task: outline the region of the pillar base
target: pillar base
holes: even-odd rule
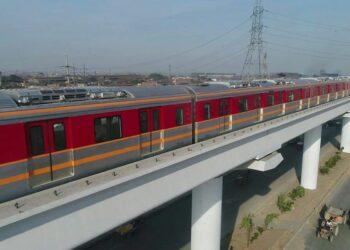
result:
[[[350,153],[350,113],[348,113],[343,116],[342,123],[341,139],[340,148],[346,153]]]
[[[317,188],[317,182],[318,172],[319,160],[321,141],[322,126],[317,127],[310,130],[304,134],[304,139],[303,154],[302,165],[301,186],[307,189],[313,190]]]
[[[221,221],[222,199],[222,187],[223,177],[218,177],[200,185],[192,190],[192,217],[191,240],[191,250],[220,250],[221,234]]]

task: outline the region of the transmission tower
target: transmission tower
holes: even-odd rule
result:
[[[256,0],[252,16],[251,14],[252,21],[250,41],[247,52],[242,71],[242,79],[248,81],[252,80],[255,73],[259,79],[266,78],[267,76],[267,64],[266,60],[268,54],[264,53],[262,34],[263,36],[263,17],[264,9],[262,5],[262,0]],[[255,71],[258,67],[257,72]]]

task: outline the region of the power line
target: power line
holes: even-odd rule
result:
[[[208,62],[201,65],[198,65],[194,68],[191,69],[197,69],[209,66],[209,65],[214,64],[223,60],[228,61],[224,59],[226,59],[231,60],[236,57],[245,53],[244,49],[243,48],[237,51],[232,54],[227,54],[214,60]]]
[[[186,64],[193,63],[202,62],[207,59],[212,59],[216,56],[223,53],[227,53],[227,50],[231,47],[232,47],[234,42],[236,42],[235,44],[243,38],[246,38],[248,34],[248,32],[246,32],[241,35],[242,36],[234,37],[236,38],[229,41],[229,42],[222,45],[219,48],[204,54],[194,60],[186,61]],[[173,66],[173,68],[178,69],[185,68],[184,62],[181,62],[181,65],[177,66]]]
[[[350,42],[328,39],[324,37],[320,37],[314,36],[310,37],[310,34],[304,34],[296,32],[285,30],[282,29],[269,26],[265,26],[266,29],[271,30],[275,30],[283,33],[287,33],[287,37],[288,36],[296,35],[299,40],[310,41],[310,40],[306,39],[308,38],[311,39],[315,40],[316,42],[320,42],[325,43],[321,41],[326,41],[334,43],[338,46],[350,46]],[[307,38],[305,38],[304,39],[305,35]]]
[[[242,26],[249,21],[249,18],[246,18],[246,19],[237,25],[224,32],[209,40],[198,45],[182,51],[160,58],[153,60],[136,63],[132,64],[114,67],[112,68],[117,69],[119,69],[128,68],[136,66],[148,65],[167,61],[181,56],[192,52],[205,47],[232,33],[232,32],[236,30]]]
[[[222,61],[218,64],[216,64],[216,67],[212,68],[211,69],[211,70],[216,69],[221,66],[225,64],[229,64],[230,62],[232,63],[232,59],[233,59],[241,55],[244,55],[245,53],[245,51],[241,51],[240,53],[233,55],[226,59],[227,60]],[[241,62],[240,61],[236,61],[235,64],[232,64],[229,66],[235,65],[237,62],[237,64],[241,64]]]
[[[308,52],[312,51],[311,52],[317,53],[326,54],[332,53],[332,55],[335,55],[339,57],[350,58],[350,55],[345,54],[339,55],[336,54],[332,52],[328,51],[327,52],[325,51],[319,51],[307,48],[294,47],[292,46],[287,45],[274,42],[269,42],[269,43],[281,46],[285,46],[283,47],[299,50],[303,50]]]
[[[346,60],[350,60],[350,57],[337,57],[325,55],[325,56],[317,54],[313,54],[309,52],[311,51],[312,52],[319,53],[323,54],[325,52],[314,51],[304,48],[303,48],[288,46],[287,45],[273,42],[269,42],[268,44],[271,44],[279,46],[284,48],[291,49],[297,52],[294,53],[298,53],[304,55],[326,59],[331,59]],[[274,47],[270,47],[270,49],[273,48],[274,50]],[[301,52],[301,51],[305,51],[306,52]]]
[[[273,15],[272,17],[274,18],[276,18],[277,15],[277,19],[281,20],[281,18],[292,20],[287,22],[296,24],[300,23],[305,24],[307,24],[311,26],[316,26],[324,29],[333,30],[331,31],[345,30],[350,31],[350,28],[346,27],[339,26],[330,24],[320,23],[308,20],[298,18],[295,16],[291,16],[284,14],[279,13],[268,10],[265,11]],[[268,18],[272,18],[270,17],[272,16],[265,16]]]
[[[292,36],[284,34],[277,34],[269,32],[266,33],[270,36],[281,38],[284,39],[292,40],[290,39],[297,40],[307,42],[312,44],[316,43],[320,44],[325,45],[325,42],[317,39],[312,40],[308,39],[301,38],[296,36]],[[350,45],[346,45],[332,44],[332,46],[341,46],[350,47]]]

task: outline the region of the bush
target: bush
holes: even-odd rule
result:
[[[341,155],[342,149],[338,151],[334,153],[334,155],[325,162],[325,165],[320,168],[320,173],[324,175],[324,174],[328,174],[330,169],[336,166],[336,164],[340,159],[341,161]]]
[[[252,218],[253,218],[253,214],[249,214],[243,217],[240,225],[240,229],[244,229],[246,231],[247,235],[247,246],[248,248],[250,241],[251,243],[253,237],[249,237],[251,236],[251,233],[254,227],[254,224]]]
[[[335,154],[335,157],[337,161],[341,160],[341,154],[340,156],[341,151],[337,151]]]
[[[297,199],[295,198],[302,198],[305,194],[305,189],[303,187],[299,186],[295,188],[289,193],[289,197],[294,201]]]
[[[250,242],[252,242],[258,238],[259,237],[259,233],[257,232],[255,232],[252,237],[251,236]]]
[[[320,172],[323,176],[324,175],[329,173],[329,168],[325,167],[327,166],[323,166],[320,168]]]
[[[265,229],[263,228],[265,227],[258,226],[257,229],[258,233],[261,234],[263,233]]]
[[[269,213],[271,214],[267,214],[264,220],[264,229],[268,229],[268,227],[272,222],[273,220],[278,218],[279,215],[275,213]]]
[[[283,212],[291,211],[293,208],[294,202],[284,194],[280,194],[278,197],[277,201],[277,205],[280,211]]]

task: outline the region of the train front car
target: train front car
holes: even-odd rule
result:
[[[0,112],[0,202],[6,201],[93,174],[166,151],[192,143],[192,124],[191,115],[192,96],[184,87],[169,86],[167,87],[127,87],[107,92],[90,93],[90,99],[83,101],[72,98],[68,101],[63,98],[56,102],[48,104],[39,103],[31,104],[29,98],[21,97],[21,100],[29,100],[25,105],[11,101],[5,90],[0,96],[0,103],[6,99],[8,105],[1,105]],[[110,100],[103,97],[109,96]]]

